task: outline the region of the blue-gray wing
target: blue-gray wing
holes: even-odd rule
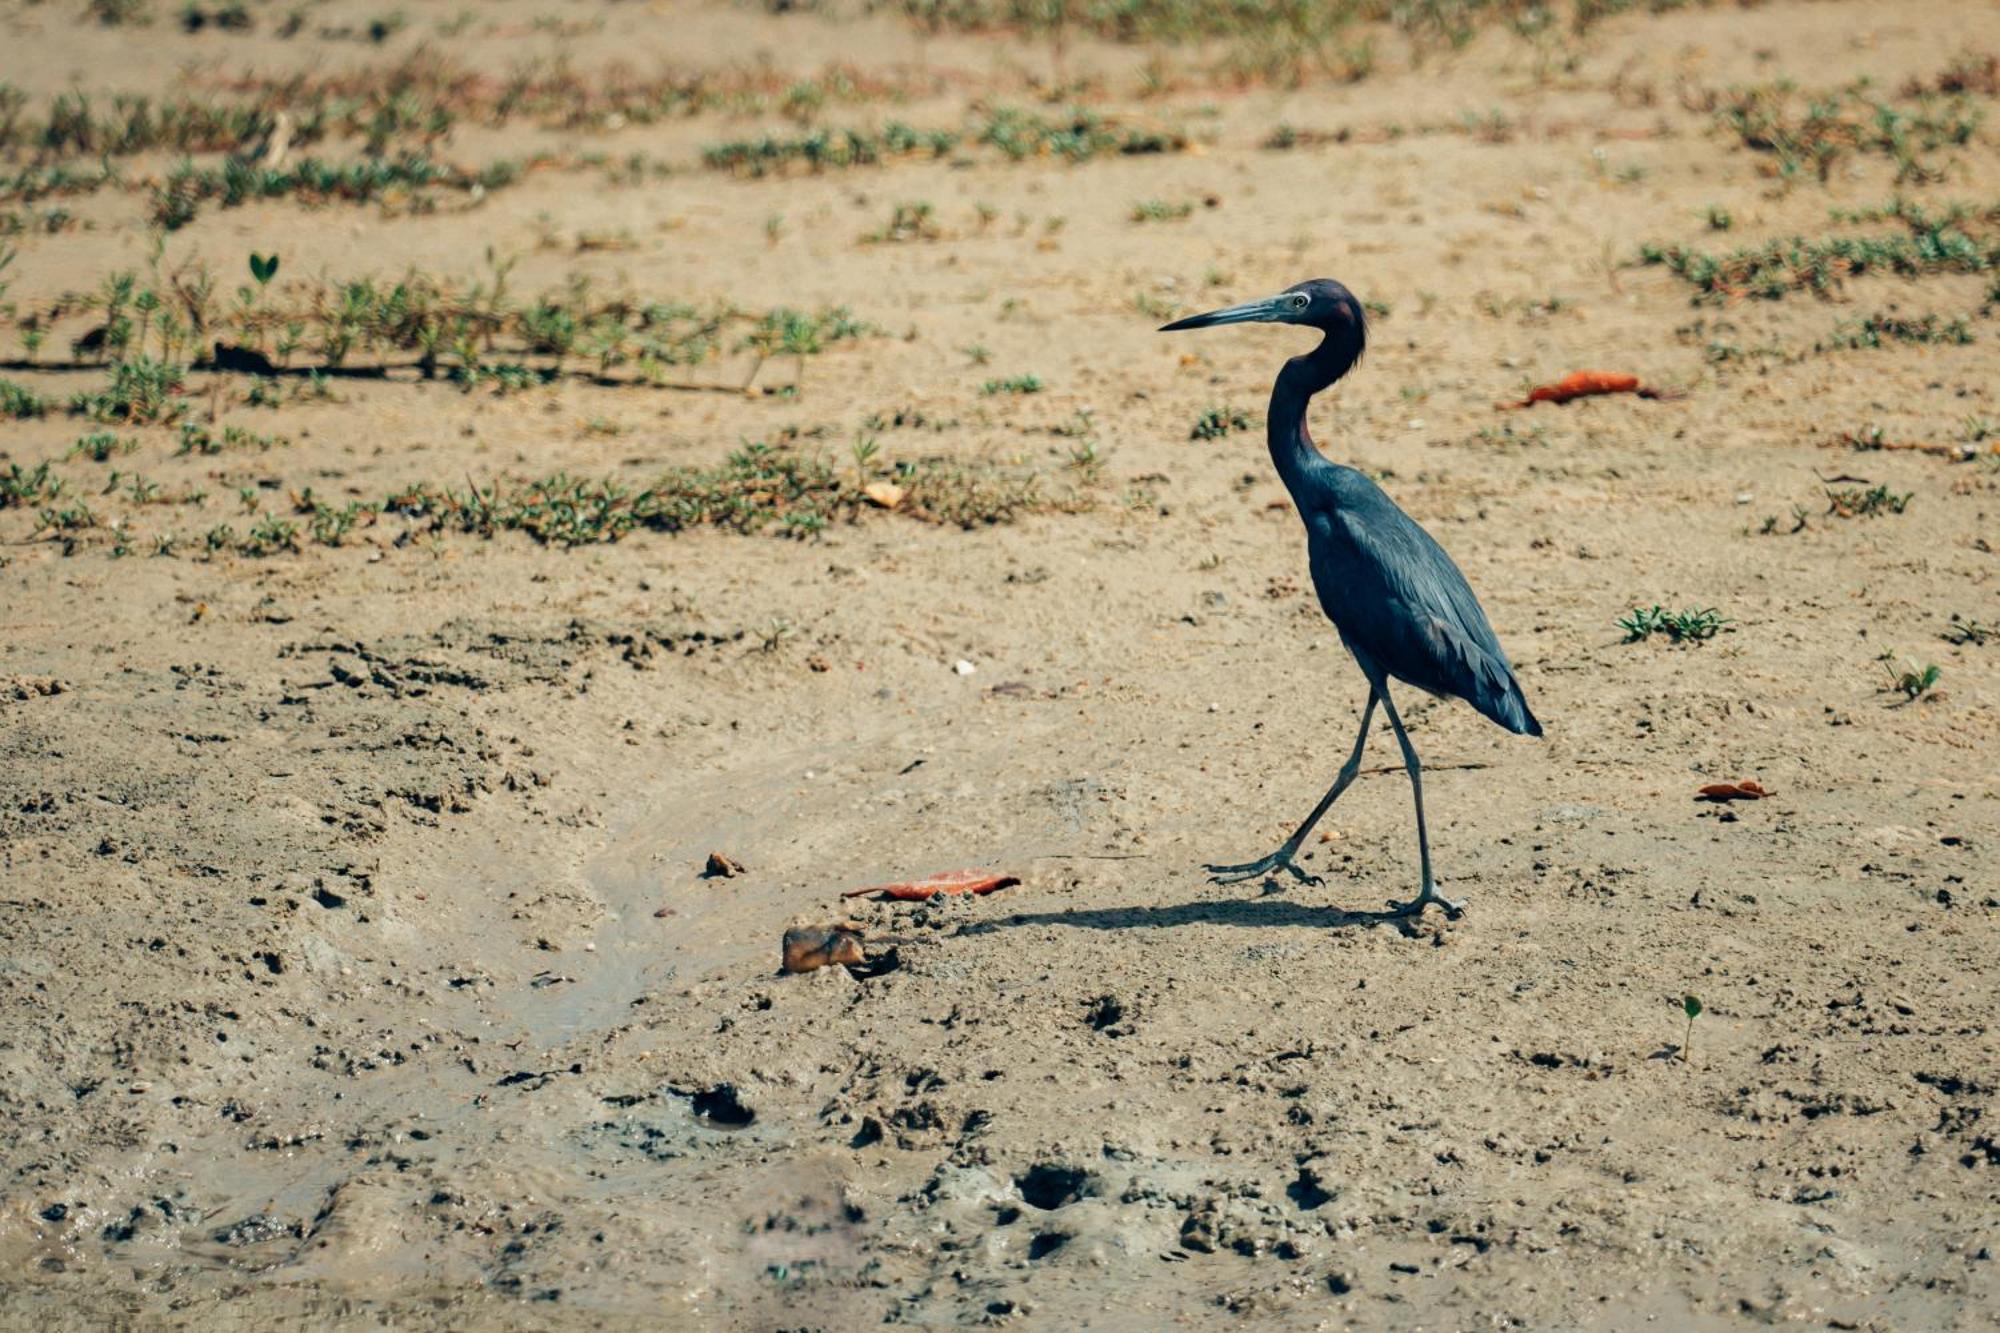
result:
[[[1352,495],[1309,524],[1313,575],[1324,608],[1352,650],[1395,677],[1433,693],[1462,698],[1496,723],[1516,733],[1540,736],[1541,728],[1528,707],[1505,653],[1465,577],[1434,539],[1369,482],[1366,495]]]

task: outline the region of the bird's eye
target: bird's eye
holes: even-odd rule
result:
[[[1295,294],[1290,301],[1291,307],[1295,310],[1302,310],[1306,308],[1309,302],[1307,296],[1303,294]]]

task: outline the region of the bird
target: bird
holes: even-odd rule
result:
[[[1434,903],[1455,921],[1466,905],[1440,895],[1433,873],[1425,819],[1420,762],[1390,692],[1391,678],[1435,695],[1459,698],[1510,733],[1538,737],[1543,731],[1469,582],[1439,544],[1367,475],[1322,455],[1306,427],[1311,398],[1335,384],[1362,359],[1368,340],[1366,310],[1343,284],[1318,278],[1289,287],[1280,294],[1169,322],[1158,331],[1171,332],[1245,323],[1290,324],[1318,331],[1323,337],[1315,349],[1285,361],[1275,380],[1266,421],[1271,458],[1306,529],[1310,573],[1321,606],[1369,684],[1353,749],[1319,804],[1277,850],[1252,862],[1204,866],[1217,883],[1234,883],[1282,870],[1306,885],[1324,882],[1297,864],[1298,852],[1311,831],[1357,775],[1375,710],[1379,704],[1397,740],[1413,792],[1422,882],[1416,898],[1389,902],[1391,918],[1418,918]]]

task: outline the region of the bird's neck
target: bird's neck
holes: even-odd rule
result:
[[[1296,502],[1302,483],[1314,464],[1324,460],[1307,430],[1307,409],[1312,397],[1338,380],[1358,360],[1358,349],[1329,333],[1314,351],[1288,360],[1276,378],[1267,415],[1269,448],[1276,468]]]

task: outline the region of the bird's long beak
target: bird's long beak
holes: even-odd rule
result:
[[[1163,325],[1158,331],[1164,332],[1196,329],[1248,322],[1279,322],[1286,308],[1284,296],[1280,295],[1255,300],[1203,314],[1194,315]]]

